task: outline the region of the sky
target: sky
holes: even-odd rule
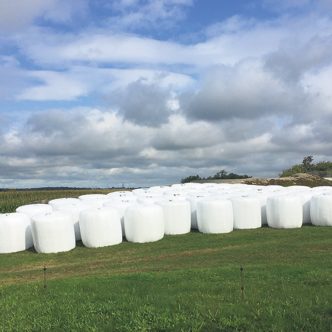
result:
[[[0,187],[11,188],[50,186],[101,187],[123,186],[149,186],[175,183],[189,175],[210,176],[221,170],[261,177],[276,177],[282,170],[302,161],[304,156],[313,155],[315,161],[332,160],[332,0],[97,0],[0,0]]]

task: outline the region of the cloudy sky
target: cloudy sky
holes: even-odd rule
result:
[[[145,186],[178,182],[181,178],[191,174],[212,175],[221,169],[256,176],[277,176],[281,170],[301,161],[305,155],[313,155],[316,161],[332,159],[332,0],[89,0],[0,0],[0,187],[75,186]]]

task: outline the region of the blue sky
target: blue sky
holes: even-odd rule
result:
[[[283,169],[309,155],[314,155],[316,161],[332,159],[332,136],[330,128],[332,121],[332,0],[250,0],[246,1],[206,0],[83,0],[77,1],[55,0],[0,0],[0,187],[73,186],[108,186],[125,185],[138,186],[173,183],[190,174],[212,175],[221,169],[258,176],[275,176]]]

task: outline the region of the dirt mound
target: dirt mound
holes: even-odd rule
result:
[[[242,182],[247,184],[264,185],[279,185],[283,186],[302,185],[311,187],[322,186],[331,186],[332,182],[318,176],[306,173],[297,173],[292,176],[279,178],[261,179],[255,178],[246,179]]]

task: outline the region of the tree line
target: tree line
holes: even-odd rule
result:
[[[185,183],[199,181],[211,180],[230,179],[242,179],[251,178],[251,176],[245,175],[241,175],[234,173],[228,173],[227,171],[223,170],[220,171],[215,174],[215,175],[207,177],[201,177],[198,175],[191,175],[182,179],[181,178],[181,183]]]

